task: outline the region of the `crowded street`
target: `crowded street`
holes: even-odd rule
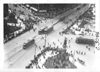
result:
[[[100,52],[98,52],[100,49],[100,43],[98,37],[99,39],[99,33],[95,31],[95,17],[94,13],[91,12],[94,7],[94,4],[70,4],[67,8],[67,3],[64,7],[63,10],[59,11],[60,10],[56,4],[52,5],[54,4],[50,5],[50,7],[51,11],[46,13],[49,17],[42,16],[35,16],[35,14],[37,15],[39,12],[34,13],[36,12],[30,13],[32,12],[30,8],[29,12],[27,9],[24,10],[25,6],[29,8],[29,6],[32,6],[32,4],[21,5],[13,4],[8,4],[8,5],[13,12],[14,8],[14,6],[17,6],[15,12],[16,17],[20,18],[22,18],[22,21],[18,24],[23,24],[23,26],[21,28],[23,29],[21,33],[21,31],[17,31],[20,33],[15,32],[13,35],[14,35],[11,39],[10,34],[5,35],[4,42],[4,49],[5,53],[4,66],[6,68],[10,68],[10,69],[14,68],[23,69],[43,69],[57,68],[74,69],[72,68],[83,69],[94,68],[95,66],[95,61],[96,55]],[[19,12],[16,10],[20,10],[19,13],[22,9],[22,7],[26,14],[25,18],[24,16],[19,17],[21,15],[16,13]],[[34,21],[31,19],[33,16],[34,20]],[[54,5],[55,7],[55,9],[51,9],[53,8]],[[25,24],[26,20],[28,23]],[[45,5],[48,7],[49,7],[49,5]],[[26,30],[26,32],[24,32],[25,28]],[[59,59],[57,58],[62,57]],[[34,3],[33,6],[35,6]],[[26,12],[25,10],[26,10],[28,11]],[[42,12],[41,15],[43,15]],[[31,20],[29,21],[27,19]],[[54,12],[52,11],[55,10]],[[37,10],[35,9],[37,11],[38,9]]]

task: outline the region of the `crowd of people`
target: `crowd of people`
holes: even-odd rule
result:
[[[27,66],[26,67],[27,69],[34,68],[32,67],[36,66],[36,68],[41,68],[38,64],[38,60],[42,60],[38,58],[40,58],[41,57],[42,55],[45,60],[46,56],[46,52],[50,51],[51,50],[53,51],[50,53],[54,54],[54,51],[57,55],[59,51],[59,50],[63,50],[64,49],[64,51],[67,51],[68,48],[71,48],[69,47],[64,48],[63,45],[62,48],[58,48],[60,47],[55,45],[57,44],[54,42],[52,42],[53,46],[48,43],[48,46],[47,47],[43,46],[43,48],[40,46],[36,46],[42,51],[36,56],[34,56],[34,60],[31,60],[31,63]],[[73,51],[67,52],[69,53],[72,58],[73,56],[73,58],[75,61],[72,63],[76,62],[76,61],[75,57],[74,59],[75,54],[84,55],[86,55],[86,52],[77,51],[77,49],[74,54]],[[67,38],[65,38],[64,43],[61,44],[61,45],[65,44],[70,43],[70,40],[67,40]],[[78,60],[82,65],[84,63],[85,65],[85,62],[78,58]],[[59,39],[58,41],[60,42]],[[43,65],[42,67],[44,67]],[[67,42],[66,43],[66,41],[67,41]],[[70,45],[69,44],[69,46],[70,46]],[[56,51],[58,52],[55,52]]]
[[[46,68],[47,66],[46,66],[47,59],[50,59],[48,58],[46,59],[46,52],[48,52],[48,51],[52,51],[51,54],[54,54],[55,52],[58,55],[58,52],[59,52],[59,54],[62,54],[62,49],[54,48],[53,47],[48,47],[42,50],[41,53],[39,53],[36,57],[34,57],[34,60],[31,60],[31,63],[28,66],[26,66],[26,69],[34,68],[34,65],[35,67],[40,69],[41,67],[38,65],[38,62],[40,62],[41,61],[40,56],[43,56],[44,59],[46,59],[45,64],[42,65],[42,68]],[[66,50],[64,50],[66,52]],[[63,53],[64,55],[65,53]],[[65,55],[66,56],[66,55]],[[62,56],[63,57],[63,56]],[[38,61],[39,60],[39,61]],[[63,61],[62,61],[63,62]]]
[[[70,48],[70,43],[73,38],[71,38],[70,40],[65,37],[64,41],[63,42],[61,41],[59,39],[57,40],[60,43],[60,45],[56,44],[56,42],[52,42],[52,44],[51,43],[47,43],[47,46],[45,47],[45,45],[42,47],[41,46],[35,46],[40,49],[41,53],[39,53],[33,61],[34,63],[33,63],[33,66],[35,64],[36,65],[37,62],[36,61],[39,61],[37,60],[42,54],[44,58],[47,58],[45,57],[45,53],[46,51],[52,50],[52,54],[54,54],[55,49],[56,51],[59,51],[59,49],[67,49]],[[32,66],[29,66],[32,65],[32,64],[30,64],[28,66],[25,67],[28,68],[32,67],[33,68]],[[38,68],[40,67],[37,64]],[[41,38],[44,39],[44,38]],[[65,45],[65,46],[64,45]],[[57,52],[56,52],[57,53]],[[36,63],[35,62],[36,62]]]

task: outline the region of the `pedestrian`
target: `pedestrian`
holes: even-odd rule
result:
[[[83,52],[81,52],[81,55],[83,55]]]
[[[48,46],[49,48],[49,44],[48,42]]]
[[[49,47],[51,48],[51,44]]]
[[[55,45],[54,41],[53,44]]]
[[[44,60],[45,59],[45,55],[43,55]]]
[[[88,46],[85,47],[88,48]]]
[[[34,27],[34,31],[35,33],[35,29]]]
[[[39,46],[40,51],[41,49],[41,47]]]
[[[84,55],[86,55],[86,52],[84,52]]]
[[[72,54],[72,51],[71,52]]]
[[[75,52],[78,54],[78,51]]]
[[[58,45],[57,48],[58,50]]]
[[[70,44],[69,47],[70,49]]]
[[[70,44],[70,39],[69,42]]]
[[[45,48],[45,45],[42,47]]]
[[[90,48],[87,49],[90,51]]]
[[[81,54],[81,51],[79,51],[79,54]]]
[[[54,54],[54,51],[52,51],[52,54]]]

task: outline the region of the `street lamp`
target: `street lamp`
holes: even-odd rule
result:
[[[46,31],[45,33],[45,48],[46,46]]]
[[[45,48],[46,46],[46,33],[45,35]]]

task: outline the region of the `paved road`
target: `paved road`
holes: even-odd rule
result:
[[[29,65],[30,60],[34,58],[33,57],[35,52],[34,48],[35,50],[35,45],[32,45],[31,47],[26,50],[22,50],[19,52],[17,53],[19,54],[17,54],[13,57],[8,60],[12,60],[11,61],[13,64],[9,67],[12,68],[24,68],[28,63]],[[55,26],[54,27],[56,28],[55,31],[53,31],[49,36],[48,34],[47,41],[53,41],[51,40],[55,38],[54,37],[60,38],[59,33],[60,30],[61,32],[62,28],[66,28],[66,25],[61,22],[60,22]],[[40,45],[44,45],[44,40],[39,41],[41,40],[36,40],[40,42],[37,43]],[[38,48],[36,48],[36,53],[39,53],[41,50]],[[72,21],[76,18],[75,17],[73,14]],[[73,12],[76,14],[78,14],[78,12],[76,11]],[[71,23],[72,22],[68,23],[71,24]],[[58,26],[58,30],[57,28]],[[62,26],[61,27],[61,25],[62,25]],[[38,37],[38,39],[39,39],[39,38]],[[20,65],[20,66],[19,67],[19,65]]]
[[[56,17],[52,19],[50,19],[47,21],[39,24],[38,29],[36,32],[33,32],[32,30],[26,33],[25,33],[22,35],[10,41],[4,45],[5,53],[5,59],[9,58],[11,56],[17,52],[18,51],[22,49],[23,42],[24,44],[26,42],[33,37],[38,35],[38,31],[40,28],[45,26],[46,25],[51,25],[56,23],[59,19],[60,18],[64,16],[67,16],[72,13],[77,9],[75,8],[73,9],[68,11],[60,15],[59,15]]]
[[[28,37],[29,39],[31,35],[33,38],[36,34],[37,35],[38,32],[33,32],[31,29],[31,32],[24,33],[24,34],[6,43],[4,45],[5,52],[7,52],[7,53],[11,51],[13,49],[19,46],[20,45],[22,45],[26,40],[27,42]],[[66,12],[56,17],[53,19],[49,19],[48,21],[41,23],[40,24],[38,28],[39,29],[44,26],[47,25],[52,24],[56,23],[59,19],[60,18],[66,15],[64,14],[66,13],[67,15],[66,16],[73,12],[75,10],[73,9],[71,10]],[[54,23],[52,23],[52,22],[53,22]]]

